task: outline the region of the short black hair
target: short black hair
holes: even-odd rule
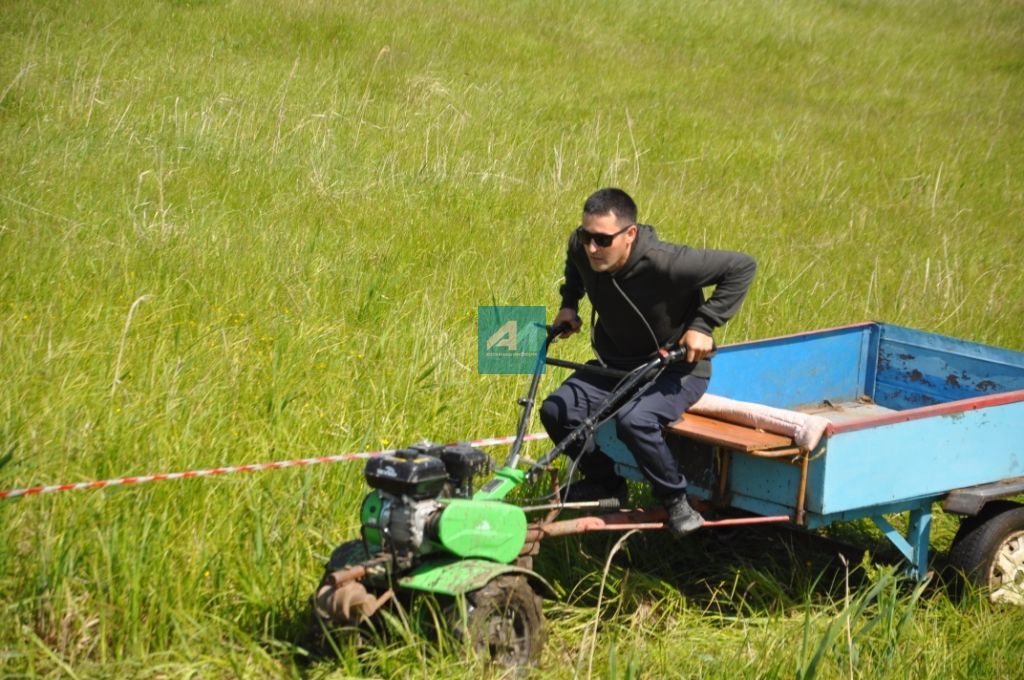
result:
[[[612,187],[606,187],[595,192],[588,197],[583,208],[583,215],[604,215],[612,213],[616,216],[619,226],[625,227],[636,223],[637,217],[637,207],[634,201],[627,193],[620,189]]]

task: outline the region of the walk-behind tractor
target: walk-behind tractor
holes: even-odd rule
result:
[[[966,515],[948,556],[950,564],[998,603],[1024,604],[1024,505],[1003,499],[1024,493],[1019,461],[1024,460],[1024,354],[888,324],[864,323],[719,348],[715,361],[714,395],[706,395],[665,433],[689,483],[688,492],[698,508],[737,511],[747,516],[706,522],[704,526],[777,522],[812,530],[839,521],[869,518],[904,556],[910,576],[927,577],[932,505],[942,501],[947,512]],[[364,473],[371,490],[363,502],[361,538],[337,547],[312,602],[318,628],[363,626],[387,601],[405,602],[418,592],[451,597],[453,630],[496,664],[517,665],[537,662],[546,636],[540,596],[549,586],[530,568],[543,538],[588,532],[664,528],[664,509],[624,511],[616,498],[586,503],[561,503],[558,474],[551,464],[570,443],[592,437],[624,478],[645,479],[608,421],[616,410],[683,355],[683,350],[667,350],[622,378],[594,415],[537,461],[519,469],[520,452],[532,413],[543,363],[607,373],[608,369],[546,358],[547,347],[562,329],[552,329],[538,358],[509,457],[483,485],[476,485],[490,471],[489,457],[468,445],[421,444],[368,462]],[[525,508],[505,501],[514,489],[549,475],[552,494]],[[571,519],[557,519],[566,508],[581,512]],[[895,526],[886,517],[904,514]]]
[[[519,469],[520,453],[530,421],[547,347],[565,329],[550,329],[526,396],[520,400],[523,410],[509,457],[479,489],[474,482],[491,471],[491,461],[485,452],[465,444],[437,445],[425,441],[393,454],[369,460],[363,474],[372,489],[361,504],[362,538],[344,543],[333,552],[313,601],[314,615],[319,626],[355,626],[372,618],[379,608],[399,594],[420,592],[453,597],[464,605],[451,608],[453,629],[493,662],[502,665],[522,665],[537,662],[547,635],[539,592],[551,591],[545,580],[530,568],[542,538],[599,530],[655,529],[663,527],[664,511],[621,512],[617,498],[587,503],[561,503],[557,471],[549,466],[570,443],[591,436],[601,422],[611,416],[624,399],[649,385],[665,367],[681,358],[685,350],[666,351],[630,373],[621,372],[622,381],[591,418],[526,469]],[[551,477],[551,495],[531,507],[522,507],[505,501],[512,491],[546,473]],[[608,513],[555,522],[560,511],[568,508]],[[547,362],[589,371],[594,367],[553,360]],[[544,515],[531,522],[527,514]]]

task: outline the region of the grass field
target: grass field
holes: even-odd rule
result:
[[[476,373],[476,308],[492,304],[556,305],[566,239],[586,195],[602,185],[623,186],[666,240],[750,252],[760,272],[741,313],[717,337],[722,343],[876,319],[1024,350],[1024,6],[1019,2],[478,2],[63,2],[2,0],[0,19],[0,488],[234,464],[511,433],[522,379]],[[334,544],[356,535],[363,484],[360,464],[339,465],[0,501],[0,675],[7,677],[480,677],[483,667],[457,647],[402,632],[367,649],[345,648],[337,659],[310,660],[302,648],[305,603]],[[657,537],[632,537],[612,562],[597,608],[609,540],[562,541],[537,562],[561,594],[545,606],[552,633],[539,677],[1019,677],[1024,644],[1024,612],[950,600],[940,587],[915,588],[894,575],[877,534],[853,525],[840,535],[877,552],[844,568],[828,547],[768,531],[699,537],[677,546]],[[938,517],[934,544],[948,547],[956,519]],[[559,349],[569,359],[588,355],[578,339]]]

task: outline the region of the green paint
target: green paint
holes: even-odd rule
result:
[[[525,515],[521,508],[498,501],[453,499],[443,511],[438,526],[438,536],[445,549],[458,556],[468,558],[478,557],[505,563],[512,562],[519,554],[525,540],[527,524]]]
[[[445,557],[419,566],[406,576],[399,579],[398,584],[401,588],[454,596],[467,593],[480,588],[495,577],[508,573],[519,573],[527,576],[536,589],[540,585],[540,591],[553,592],[550,585],[536,573],[526,569],[479,559],[460,559],[453,557]]]
[[[364,529],[364,538],[372,554],[381,548],[381,533],[380,529],[381,515],[384,505],[383,501],[378,490],[374,489],[363,500],[360,513],[362,525]]]
[[[505,498],[508,494],[525,480],[526,472],[512,468],[502,468],[495,472],[495,477],[482,487],[474,495],[474,500],[500,500]]]

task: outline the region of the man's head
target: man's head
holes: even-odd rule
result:
[[[584,204],[582,224],[578,231],[577,236],[583,245],[591,267],[594,271],[612,273],[621,268],[628,260],[637,232],[636,222],[637,216],[637,208],[635,202],[622,189],[612,188],[603,188],[591,195]]]

